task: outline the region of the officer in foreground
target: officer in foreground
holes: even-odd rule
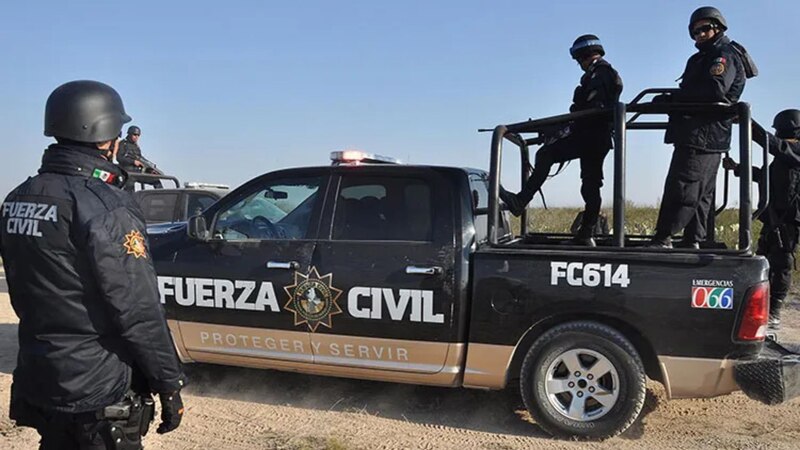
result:
[[[664,142],[675,145],[665,185],[654,238],[649,245],[653,247],[672,248],[672,235],[685,231],[680,247],[697,248],[706,236],[706,224],[714,193],[722,153],[729,151],[731,139],[732,118],[718,119],[707,114],[695,114],[675,113],[670,115]],[[653,102],[696,103],[737,103],[744,89],[746,78],[758,74],[743,47],[732,41],[725,35],[727,24],[720,11],[712,7],[701,7],[692,14],[689,23],[689,33],[698,51],[688,59],[677,94],[657,96]]]
[[[522,214],[530,201],[546,180],[553,165],[580,158],[582,186],[581,193],[586,205],[581,225],[572,242],[579,245],[595,246],[593,234],[602,203],[600,190],[603,184],[603,161],[612,145],[612,121],[609,116],[575,121],[548,138],[544,146],[537,151],[533,171],[530,177],[519,193],[515,194],[501,188],[500,197],[514,215],[518,216]],[[570,54],[585,72],[575,90],[570,112],[576,112],[594,108],[611,109],[616,105],[623,88],[621,78],[608,62],[603,59],[605,51],[598,37],[594,35],[584,35],[577,38],[570,49]]]
[[[769,196],[770,200],[767,210],[760,218],[763,223],[758,243],[757,253],[766,256],[770,264],[770,306],[769,327],[775,330],[780,329],[780,315],[792,282],[792,272],[795,261],[794,255],[798,245],[798,235],[800,231],[800,110],[790,109],[781,112],[775,116],[773,124],[775,135],[764,133],[762,129],[753,127],[753,139],[762,144],[769,140],[769,151],[775,158],[769,167],[770,175]],[[739,166],[732,158],[727,158],[722,162],[725,169],[734,171],[735,175],[739,176]],[[759,168],[753,167],[753,180],[761,183],[763,175]]]
[[[179,427],[183,411],[180,391],[184,379],[159,301],[156,278],[144,235],[145,223],[129,194],[119,189],[125,175],[112,163],[122,125],[131,120],[125,112],[121,98],[113,88],[97,81],[72,81],[53,90],[46,103],[44,134],[57,140],[45,150],[38,175],[29,178],[8,195],[0,210],[0,247],[12,305],[19,318],[19,350],[11,392],[10,416],[20,426],[35,427],[41,436],[41,449],[141,449],[141,439],[153,417],[153,403],[150,392],[159,394],[162,410],[158,433],[165,433]]]

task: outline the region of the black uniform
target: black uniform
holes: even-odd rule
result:
[[[603,185],[603,161],[612,145],[612,125],[607,117],[575,121],[537,151],[533,173],[518,196],[519,203],[525,205],[531,201],[534,195],[541,187],[549,175],[552,165],[580,158],[582,184],[581,193],[586,205],[581,227],[582,233],[590,235],[597,220],[601,205],[600,189]],[[600,57],[592,63],[584,74],[575,90],[570,112],[575,112],[595,108],[613,108],[619,100],[623,87],[621,78],[608,62]]]
[[[705,239],[707,218],[713,199],[717,173],[723,153],[730,149],[732,119],[720,120],[718,116],[698,114],[672,114],[670,118],[665,137],[665,143],[672,143],[675,147],[665,184],[663,198],[657,222],[655,240],[665,241],[685,228],[684,240],[688,242],[700,242]],[[746,78],[742,59],[724,33],[717,38],[698,45],[699,51],[689,59],[680,84],[680,90],[671,97],[673,102],[704,103],[734,103],[738,101],[744,89]]]
[[[135,161],[141,160],[142,156],[141,149],[138,144],[131,141],[130,142],[127,137],[124,140],[120,141],[117,155],[117,159],[120,167],[127,172],[132,173],[140,173],[144,171],[143,167],[135,165]]]
[[[798,245],[798,235],[800,231],[800,142],[780,139],[770,134],[758,137],[754,131],[754,139],[762,143],[764,139],[770,139],[769,148],[775,158],[769,167],[770,175],[770,201],[768,209],[760,218],[763,224],[758,242],[757,253],[766,256],[770,264],[770,317],[779,318],[782,307],[791,285],[795,259],[794,255]],[[759,183],[762,179],[762,173],[759,168],[753,167],[753,179]]]
[[[102,416],[104,408],[121,402],[131,389],[134,371],[140,374],[148,392],[173,393],[181,390],[183,376],[159,301],[154,270],[144,237],[145,225],[140,211],[129,195],[116,186],[123,174],[115,165],[100,157],[100,152],[87,146],[55,144],[46,149],[38,175],[28,179],[8,195],[0,212],[0,252],[3,258],[13,308],[19,317],[19,352],[14,377],[10,415],[20,425],[36,427],[42,437],[42,448],[78,448],[104,448],[102,439],[108,439],[112,424],[126,432],[130,446],[121,448],[140,448],[138,437],[140,422],[129,421],[114,422]]]

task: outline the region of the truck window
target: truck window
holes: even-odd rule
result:
[[[477,213],[478,210],[486,211],[488,207],[488,200],[489,196],[488,187],[489,180],[488,173],[470,173],[469,178],[472,202],[474,214],[474,221],[476,233],[476,242],[480,243],[485,242],[488,238],[488,212]],[[507,214],[503,214],[503,218],[498,225],[501,236],[507,235],[510,231]]]
[[[481,174],[473,173],[469,175],[470,189],[472,190],[473,208],[476,209],[488,208],[488,174]]]
[[[198,214],[216,202],[217,198],[213,196],[206,194],[202,194],[190,193],[188,195],[186,216],[187,218],[192,216]]]
[[[230,240],[259,239],[301,239],[306,237],[310,220],[321,181],[320,177],[309,177],[271,182],[258,188],[253,192],[244,195],[242,199],[226,209],[221,210],[216,221],[214,236],[221,239]]]
[[[432,239],[432,212],[431,189],[426,180],[404,177],[350,177],[343,180],[338,196],[334,218],[333,238],[339,240],[379,240],[428,241]]]
[[[176,204],[178,200],[179,193],[156,193],[149,195],[144,195],[139,198],[139,203],[145,217],[146,223],[172,222],[174,217]]]

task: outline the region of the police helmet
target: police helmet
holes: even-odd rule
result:
[[[80,80],[65,83],[58,87],[51,93],[46,102],[44,132],[45,136],[64,138],[79,142],[92,143],[104,142],[118,137],[124,124],[131,121],[130,117],[126,114],[121,97],[112,87],[100,82],[88,80]]]
[[[695,38],[692,34],[693,25],[700,20],[709,20],[715,22],[719,28],[723,31],[728,29],[726,20],[720,11],[714,7],[707,6],[696,9],[691,15],[688,27],[689,27],[689,33],[691,38]]]
[[[141,134],[141,130],[140,127],[133,125],[134,126],[130,126],[127,131],[127,135],[139,135]]]
[[[800,138],[800,110],[794,109],[788,109],[778,113],[775,117],[772,125],[778,138],[787,139]]]
[[[600,40],[597,36],[590,34],[580,36],[576,39],[570,49],[570,54],[573,59],[579,59],[594,53],[598,53],[602,56],[606,54]]]

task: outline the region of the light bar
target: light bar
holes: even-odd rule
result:
[[[199,189],[203,188],[210,189],[230,189],[229,185],[209,183],[199,182],[188,182],[184,184],[186,188],[195,189]]]
[[[352,165],[365,164],[403,164],[399,159],[365,152],[357,150],[344,150],[342,151],[333,151],[330,155],[333,165],[354,164]]]

